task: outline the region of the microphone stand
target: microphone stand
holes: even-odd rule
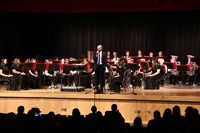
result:
[[[143,89],[146,88],[145,79],[145,70],[143,70],[143,73],[142,84]]]
[[[138,94],[136,92],[135,94],[135,90],[133,86],[133,94],[136,95]]]

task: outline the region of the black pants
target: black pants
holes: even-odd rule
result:
[[[103,88],[105,85],[105,79],[104,75],[105,69],[102,65],[98,65],[95,71],[95,78],[94,76],[95,80],[95,88],[97,91],[98,92],[102,93],[103,92]],[[100,86],[100,87],[97,86],[101,85]]]
[[[145,89],[159,89],[160,85],[160,77],[158,76],[155,76],[151,77],[146,77],[145,80]]]
[[[13,78],[11,78],[10,86],[10,90],[20,90],[23,82],[23,78],[22,75],[18,74],[14,74]]]
[[[29,77],[29,86],[30,88],[37,89],[41,88],[42,84],[42,77],[41,76],[35,77],[31,75]]]

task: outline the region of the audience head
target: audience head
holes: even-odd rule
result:
[[[91,110],[94,114],[95,112],[96,114],[97,108],[94,104],[91,108]]]
[[[80,112],[78,108],[74,108],[72,112],[72,116],[80,116]]]
[[[25,110],[24,106],[20,105],[22,106],[18,106],[17,110],[18,114],[23,114]]]
[[[118,110],[117,104],[112,104],[111,109],[113,110],[111,111],[117,112]]]
[[[157,119],[161,118],[161,116],[160,111],[156,110],[154,112],[154,118]]]
[[[187,106],[185,110],[185,116],[188,117],[189,115],[189,117],[193,116],[193,107],[191,106]]]
[[[133,124],[135,125],[133,126],[142,126],[142,119],[140,117],[136,117],[134,120]]]
[[[98,117],[102,117],[103,116],[102,113],[103,112],[97,111],[96,114]]]
[[[165,118],[170,118],[172,114],[172,112],[170,108],[166,108],[164,111],[163,116]]]
[[[177,105],[176,105],[172,108],[172,112],[173,116],[180,116],[180,107]]]

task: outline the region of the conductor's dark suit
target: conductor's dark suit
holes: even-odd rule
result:
[[[105,68],[107,64],[106,52],[102,51],[98,52],[100,53],[94,53],[93,56],[94,64],[93,69],[95,72],[95,88],[97,92],[95,93],[103,93],[103,88],[105,85],[105,80],[104,76]]]

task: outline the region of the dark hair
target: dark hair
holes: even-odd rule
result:
[[[1,63],[2,66],[6,65],[4,63],[4,62],[6,59],[7,58],[2,58]]]

